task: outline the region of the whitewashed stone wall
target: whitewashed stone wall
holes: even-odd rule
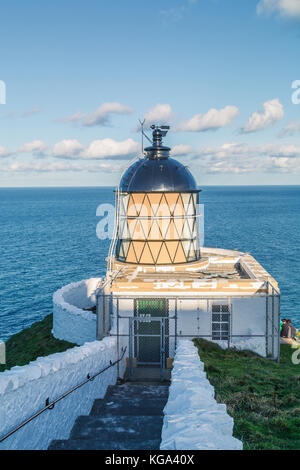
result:
[[[79,347],[75,347],[64,352],[50,355],[46,357],[40,358],[26,366],[20,367],[14,367],[10,370],[0,373],[0,436],[4,435],[40,409],[44,408],[47,397],[52,401],[87,378],[87,374],[93,375],[113,361],[117,360],[116,338],[107,337],[100,341],[89,342]],[[89,414],[95,398],[102,398],[105,394],[108,386],[116,383],[117,375],[117,366],[115,365],[56,404],[53,410],[47,410],[34,420],[18,431],[0,444],[0,449],[47,449],[53,439],[67,439],[77,416]]]
[[[96,340],[96,315],[90,311],[83,310],[83,308],[88,308],[96,305],[96,300],[95,291],[102,278],[92,278],[67,285],[55,292],[53,296],[53,332],[54,337],[80,345],[86,342]]]
[[[164,420],[162,434],[161,450],[243,450],[242,442],[232,436],[233,426],[233,419],[227,414],[226,405],[217,403],[214,397],[214,389],[207,379],[204,370],[204,365],[199,358],[198,351],[191,340],[180,340],[177,347],[173,366],[169,396],[164,412]]]

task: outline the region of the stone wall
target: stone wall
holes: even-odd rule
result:
[[[204,364],[200,361],[197,349],[191,340],[180,340],[177,347],[173,367],[168,401],[164,411],[164,420],[162,434],[161,450],[243,450],[242,442],[232,436],[234,420],[227,414],[226,405],[217,403],[214,397],[214,389],[207,379],[204,370]]]
[[[101,278],[92,278],[67,285],[55,292],[53,296],[53,334],[56,338],[68,341],[76,344],[81,345],[88,341],[94,341],[96,338],[96,316],[93,312],[82,309],[93,307],[96,303],[95,291],[100,281],[101,283]]]
[[[11,370],[0,373],[0,437],[4,435],[36,412],[44,407],[47,397],[51,402],[86,379],[88,374],[93,375],[117,359],[116,338],[108,337],[100,341],[89,342],[79,347],[75,347],[64,352],[50,355],[36,360],[25,366],[12,368]],[[104,397],[107,387],[116,383],[117,375],[117,366],[115,365],[56,404],[54,409],[46,411],[0,444],[0,449],[47,449],[53,439],[67,439],[71,429],[78,415],[89,415],[94,399]]]

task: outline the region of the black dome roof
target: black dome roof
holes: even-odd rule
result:
[[[157,159],[143,158],[131,165],[123,176],[120,183],[120,192],[158,192],[162,191],[177,192],[193,192],[198,191],[196,182],[190,171],[184,165],[172,158]]]
[[[198,192],[196,182],[190,171],[183,164],[169,157],[170,148],[162,145],[162,139],[167,133],[169,126],[158,126],[152,125],[153,133],[153,145],[144,149],[145,157],[139,160],[129,167],[123,176],[120,183],[120,192],[127,192]]]

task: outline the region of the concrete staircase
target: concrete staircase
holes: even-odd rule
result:
[[[79,416],[76,420],[68,440],[53,440],[48,450],[96,450],[100,449],[107,450],[159,450],[163,423],[163,411],[168,399],[169,385],[141,383],[128,383],[121,385],[109,386],[104,398],[95,400],[89,416]]]

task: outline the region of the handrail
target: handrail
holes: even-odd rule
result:
[[[92,376],[87,375],[87,379],[76,386],[53,401],[49,403],[49,398],[46,399],[46,406],[42,409],[37,412],[29,418],[12,430],[0,438],[0,443],[9,437],[41,414],[48,409],[51,410],[54,408],[55,404],[76,390],[90,381],[93,381],[96,377],[115,365],[119,363],[123,358],[125,354],[127,347],[122,348],[122,354],[120,358],[113,362],[110,361],[110,364]]]

